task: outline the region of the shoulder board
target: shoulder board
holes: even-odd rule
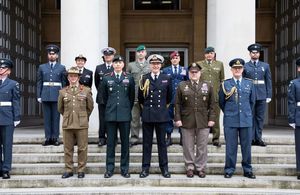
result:
[[[250,81],[253,81],[253,79],[243,77],[243,79]]]
[[[222,80],[224,81],[228,81],[232,79],[233,78],[229,78],[227,79]]]

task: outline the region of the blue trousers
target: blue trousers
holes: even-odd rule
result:
[[[57,109],[57,102],[43,102],[43,111],[44,119],[45,137],[46,139],[55,138],[59,138],[59,127],[60,115]]]
[[[0,171],[11,171],[12,157],[13,136],[14,130],[14,126],[12,125],[8,125],[10,126],[0,126]],[[2,157],[3,155],[3,159]]]
[[[255,103],[253,111],[253,135],[252,140],[257,141],[263,140],[262,139],[262,132],[264,123],[264,119],[266,107],[266,100],[256,100]]]
[[[174,116],[174,104],[170,104],[168,109],[170,118],[171,118],[171,120],[167,122],[166,127],[166,133],[171,134],[173,132],[174,126],[173,122]],[[181,132],[181,130],[182,129],[178,128],[179,132]]]
[[[238,136],[239,138],[241,147],[242,157],[242,163],[243,171],[246,172],[252,172],[251,159],[251,149],[252,131],[252,127],[224,127],[224,131],[226,146],[226,155],[224,172],[229,174],[233,174],[235,172],[236,166],[237,157],[238,141]]]
[[[300,126],[296,126],[295,133],[295,143],[296,159],[296,166],[297,174],[300,174]]]

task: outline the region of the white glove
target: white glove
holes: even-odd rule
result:
[[[14,121],[14,125],[15,127],[20,124],[20,121]]]
[[[42,99],[41,98],[37,98],[37,101],[40,103],[42,103]]]
[[[294,129],[295,129],[295,123],[289,123],[290,126]]]
[[[266,98],[266,103],[267,103],[271,102],[271,98]]]

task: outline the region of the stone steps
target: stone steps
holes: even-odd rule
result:
[[[13,163],[55,163],[64,163],[64,155],[62,152],[60,153],[17,153],[13,155]],[[296,164],[295,158],[295,154],[274,154],[256,153],[252,153],[252,163],[257,164]],[[88,153],[88,163],[105,163],[106,159],[106,153]],[[208,153],[208,163],[225,163],[225,153]],[[183,163],[184,161],[182,153],[178,152],[179,153],[168,153],[168,159],[170,163]],[[130,152],[130,163],[137,163],[141,162],[142,157],[142,153],[136,153]],[[152,153],[152,162],[158,162],[158,153]],[[120,158],[121,154],[116,152],[116,163],[120,162]],[[238,154],[237,160],[240,161],[242,160],[241,154]],[[75,152],[74,157],[74,162],[77,162],[77,155]]]
[[[85,179],[78,179],[76,173],[74,176],[67,179],[62,179],[60,175],[41,175],[37,176],[27,175],[18,175],[14,176],[9,180],[1,180],[1,188],[39,188],[43,187],[48,188],[77,187],[112,187],[116,186],[121,187],[129,186],[138,187],[146,186],[159,187],[204,187],[225,188],[229,186],[232,188],[264,188],[268,189],[272,188],[283,189],[291,189],[300,190],[300,183],[295,177],[285,176],[260,176],[253,180],[235,174],[231,179],[227,179],[220,175],[209,175],[205,178],[199,178],[198,176],[194,176],[194,178],[188,178],[184,175],[173,174],[170,179],[163,178],[161,175],[153,174],[146,178],[140,179],[138,174],[132,174],[130,179],[126,179],[116,174],[108,179],[103,178],[103,175],[95,174],[86,174]]]
[[[49,175],[62,174],[64,171],[64,163],[39,163],[27,164],[21,163],[23,164],[13,164],[12,174],[17,175]],[[295,168],[295,164],[253,164],[253,168],[256,175],[273,175],[292,176],[296,174]],[[104,174],[105,170],[105,163],[92,163],[88,162],[86,172],[88,174]],[[206,170],[207,174],[218,174],[223,175],[224,169],[224,163],[208,163]],[[185,174],[184,162],[178,163],[169,163],[169,172],[176,174]],[[137,163],[130,163],[130,172],[134,174],[138,174],[141,170],[141,162]],[[160,174],[160,170],[157,162],[151,164],[150,174],[156,173]],[[241,167],[240,163],[238,163],[236,169],[236,173],[241,175],[243,173]],[[115,172],[119,174],[119,163],[115,163]]]

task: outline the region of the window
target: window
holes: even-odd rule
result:
[[[134,0],[134,9],[137,10],[179,10],[180,8],[180,0]]]

